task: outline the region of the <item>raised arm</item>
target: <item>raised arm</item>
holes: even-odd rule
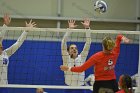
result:
[[[68,55],[67,48],[67,40],[70,33],[71,32],[66,32],[62,40],[61,45],[61,49],[63,62],[63,65],[67,65],[67,60],[69,53]]]
[[[90,27],[90,20],[89,19],[85,19],[84,22],[81,22],[86,30],[87,32],[86,33],[86,42],[84,46],[83,51],[82,50],[81,55],[84,59],[85,61],[87,57],[87,55],[88,55],[91,43],[91,33],[87,31],[91,28]]]
[[[83,50],[80,55],[84,58],[85,61],[87,57],[87,55],[88,55],[91,43],[91,37],[89,32],[86,32],[86,42],[84,46]]]
[[[66,32],[62,40],[61,45],[61,49],[63,62],[63,65],[67,65],[67,64],[68,54],[69,56],[67,49],[67,42],[69,35],[70,37],[71,32]],[[72,29],[78,26],[76,25],[75,24],[75,20],[69,20],[68,22],[69,28],[67,29]]]
[[[131,41],[129,39],[124,36],[120,34],[118,35],[117,35],[115,43],[115,48],[112,50],[119,54],[120,52],[120,46],[122,40],[124,43],[129,43]]]
[[[16,42],[17,43],[15,43],[10,47],[5,50],[6,51],[8,56],[10,56],[16,52],[17,50],[23,43],[26,38],[28,31],[24,31],[21,35]],[[26,23],[26,27],[30,27],[31,28],[36,26],[35,22],[31,22],[33,21],[31,19],[29,23],[25,22]]]
[[[8,14],[4,14],[3,20],[4,22],[3,27],[6,27],[10,24],[11,20],[11,19]],[[0,42],[2,42],[4,38],[6,31],[7,30],[3,30],[1,31],[0,32]]]

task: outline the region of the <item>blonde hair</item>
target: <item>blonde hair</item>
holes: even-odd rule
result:
[[[110,37],[106,37],[104,38],[102,43],[105,49],[106,50],[110,51],[111,50],[114,48],[115,44],[114,39],[113,41]]]

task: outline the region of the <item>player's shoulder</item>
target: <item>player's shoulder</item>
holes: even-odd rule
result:
[[[2,50],[2,55],[7,55],[7,53],[5,49],[3,52]]]
[[[103,51],[100,51],[96,53],[91,57],[98,59],[102,58],[104,55]]]
[[[100,52],[97,52],[93,55],[99,56],[103,55],[103,51],[98,51]]]

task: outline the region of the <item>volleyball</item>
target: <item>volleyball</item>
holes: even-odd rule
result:
[[[94,4],[94,10],[99,13],[101,14],[106,12],[107,10],[107,6],[106,2],[101,0],[97,0]]]

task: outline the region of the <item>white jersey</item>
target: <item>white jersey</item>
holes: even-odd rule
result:
[[[16,43],[15,43],[10,47],[4,50],[0,56],[0,84],[8,84],[7,75],[9,61],[9,57],[16,52],[16,51],[22,44],[25,39],[26,39],[27,33],[25,30],[20,37],[18,39]]]
[[[139,77],[138,74],[133,74],[135,75],[131,76],[132,80],[132,83],[134,87],[137,87],[138,85],[138,81]]]
[[[7,77],[7,69],[8,71],[7,67],[8,69],[9,59],[7,54],[4,50],[0,56],[0,84],[8,84]]]
[[[95,77],[94,74],[91,74],[87,77],[84,82],[86,86],[93,86],[94,83],[95,82]],[[89,84],[88,84],[89,81]],[[89,84],[91,84],[89,85]]]
[[[87,31],[86,36],[86,42],[82,52],[78,56],[76,59],[71,58],[67,51],[67,46],[66,42],[68,37],[70,33],[71,32],[67,32],[64,37],[61,44],[62,55],[63,61],[63,65],[70,66],[68,67],[78,66],[82,65],[86,60],[89,50],[91,42],[90,32],[89,34]],[[70,86],[79,86],[84,85],[85,72],[79,73],[69,71],[65,71],[65,84],[69,85]]]
[[[7,81],[7,77],[6,79],[7,75],[7,68],[9,63],[9,59],[7,54],[4,50],[0,56],[0,84],[7,84],[8,82]],[[1,32],[0,30],[0,43],[2,43],[4,37],[6,32],[6,30],[2,30]],[[3,27],[7,27],[4,23]]]
[[[69,71],[65,71],[65,82],[67,85],[76,86],[80,85],[84,85],[85,72],[79,73],[77,73]],[[69,55],[69,58],[67,60],[68,64],[66,65],[70,67],[76,66],[79,66],[83,64],[83,63],[86,61],[82,59],[81,56],[82,55],[77,55],[79,56],[75,59],[72,59]]]

